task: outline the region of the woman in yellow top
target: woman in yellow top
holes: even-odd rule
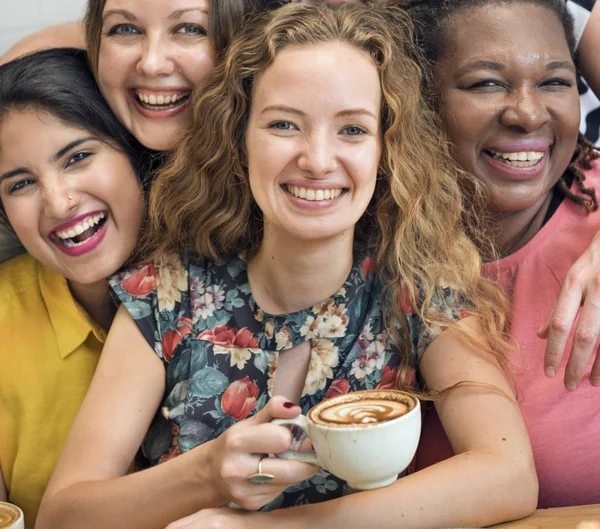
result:
[[[0,353],[0,470],[8,500],[23,508],[27,527],[33,527],[40,501],[67,434],[91,380],[113,313],[105,278],[119,269],[129,257],[137,240],[143,213],[143,185],[150,168],[150,155],[116,119],[100,93],[83,52],[65,49],[40,52],[0,66],[0,221],[15,232],[29,253],[0,264],[0,319],[2,331]]]

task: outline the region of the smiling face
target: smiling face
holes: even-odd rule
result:
[[[118,270],[133,251],[142,220],[143,202],[140,186],[129,161],[125,155],[94,138],[89,132],[63,123],[52,116],[29,111],[10,111],[0,126],[0,195],[8,220],[27,251],[44,265],[76,283],[90,284],[104,279]]]
[[[446,129],[460,164],[486,185],[489,192],[489,210],[498,213],[514,212],[539,207],[568,166],[576,146],[579,122],[579,100],[576,85],[575,70],[561,23],[551,10],[529,3],[514,3],[503,6],[486,6],[467,11],[460,11],[449,20],[446,38],[446,52],[435,72],[436,83],[442,99],[442,113]]]
[[[304,240],[326,239],[344,233],[352,235],[354,226],[366,209],[374,192],[381,153],[380,115],[381,89],[377,68],[368,54],[347,44],[333,42],[311,46],[291,46],[279,51],[274,61],[258,78],[254,87],[250,117],[246,133],[249,180],[254,199],[263,213],[266,232]]]
[[[194,87],[214,65],[212,52],[207,36],[209,1],[205,0],[106,0],[103,13],[101,42],[98,60],[98,82],[103,94],[117,117],[145,147],[157,150],[165,150],[173,147],[185,128],[192,123],[192,110],[189,98]]]

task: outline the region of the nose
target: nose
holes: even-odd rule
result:
[[[171,57],[171,49],[169,43],[157,35],[148,34],[144,40],[140,50],[141,55],[137,64],[137,72],[149,78],[160,77],[164,77],[170,75],[174,70],[174,64]]]
[[[507,105],[502,114],[501,120],[504,125],[517,128],[528,133],[536,131],[549,121],[550,117],[548,110],[543,100],[543,96],[534,89],[526,88],[516,91],[512,94]]]
[[[44,214],[49,218],[56,220],[64,220],[72,216],[72,212],[78,207],[80,199],[79,193],[65,185],[56,184],[43,190]]]
[[[315,178],[322,178],[337,168],[337,155],[334,140],[330,140],[324,134],[312,134],[306,138],[302,150],[298,159],[298,164],[299,168],[310,173]]]

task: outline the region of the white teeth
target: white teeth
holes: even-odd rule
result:
[[[310,201],[316,201],[331,200],[340,196],[343,190],[341,188],[333,189],[319,189],[317,190],[295,186],[287,185],[286,188],[289,193],[298,198],[301,198]]]
[[[160,95],[152,94],[147,94],[140,92],[136,92],[136,96],[140,102],[148,104],[155,106],[167,105],[174,104],[185,97],[190,94],[158,94]]]
[[[505,160],[512,161],[525,161],[536,162],[543,158],[545,154],[544,152],[522,152],[502,153],[490,150],[490,152],[496,156]]]
[[[72,247],[73,246],[78,244],[71,241],[66,241],[66,239],[71,239],[85,232],[85,231],[99,223],[101,220],[105,218],[105,213],[99,213],[92,216],[87,217],[78,223],[67,230],[58,231],[54,233],[66,243],[70,243]]]

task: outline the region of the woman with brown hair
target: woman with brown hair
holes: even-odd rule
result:
[[[406,14],[392,8],[348,4],[335,8],[324,5],[292,4],[248,22],[204,84],[196,105],[194,126],[154,184],[150,206],[151,228],[145,240],[146,264],[115,276],[111,286],[122,304],[109,335],[99,368],[43,503],[38,527],[164,528],[168,523],[201,510],[201,520],[181,521],[204,527],[325,526],[364,527],[397,525],[422,528],[485,525],[526,515],[534,508],[537,486],[525,428],[502,371],[508,349],[502,338],[505,301],[494,287],[480,277],[478,251],[463,232],[463,206],[457,180],[468,177],[456,170],[420,92],[421,75]],[[390,487],[355,494],[337,477],[305,463],[262,456],[288,450],[293,437],[288,429],[271,423],[272,418],[292,418],[330,395],[380,387],[414,387],[415,371],[435,400],[459,455],[436,468],[399,479]],[[152,468],[125,477],[127,466],[141,443]],[[252,482],[257,469],[274,479],[265,484]],[[212,509],[234,502],[243,509]]]

